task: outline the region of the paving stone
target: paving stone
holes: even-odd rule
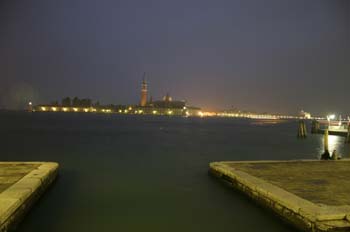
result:
[[[57,163],[39,162],[0,162],[0,232],[6,232],[19,223],[22,215],[26,213],[48,186],[55,178],[57,174],[58,165]]]
[[[350,177],[350,160],[332,161],[304,160],[296,160],[294,161],[245,161],[233,162],[235,161],[215,162],[210,164],[210,170],[214,172],[216,177],[224,178],[226,182],[231,179],[237,182],[234,186],[264,205],[270,208],[295,226],[306,231],[331,231],[335,230],[340,231],[346,231],[350,230]]]

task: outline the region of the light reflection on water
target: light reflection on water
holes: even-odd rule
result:
[[[253,120],[252,120],[250,124],[253,125],[259,126],[272,125],[277,124],[284,123],[288,122],[288,120],[280,119],[255,119]]]
[[[332,153],[334,149],[335,150],[338,152],[343,149],[344,146],[347,146],[343,143],[345,143],[345,138],[340,136],[330,135],[329,134],[328,141],[328,148],[330,153]],[[321,142],[323,145],[322,149],[320,146],[320,152],[321,154],[324,150],[323,151],[324,145],[324,136],[320,136]],[[347,154],[339,154],[343,156]]]

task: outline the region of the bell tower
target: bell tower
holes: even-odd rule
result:
[[[144,73],[143,78],[141,90],[141,94],[140,105],[141,106],[143,107],[147,105],[148,92],[146,78],[145,80],[146,73]]]

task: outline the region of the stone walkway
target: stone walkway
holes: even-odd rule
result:
[[[334,161],[303,160],[301,161],[273,161],[215,162],[210,164],[210,172],[232,186],[240,190],[259,203],[269,208],[293,224],[297,227],[306,231],[350,231],[350,160]]]
[[[26,175],[35,169],[40,165],[38,164],[32,164],[18,163],[20,164],[12,163],[0,163],[0,193],[2,192],[9,187],[17,182]]]
[[[58,167],[58,163],[40,162],[0,162],[0,232],[6,232],[15,227],[23,216],[53,181],[57,175]]]
[[[298,196],[317,204],[334,205],[350,205],[350,162],[328,162],[323,161],[305,162],[297,161],[292,163],[287,162],[277,163],[255,163],[227,164],[231,167],[238,169],[256,177],[261,178]]]

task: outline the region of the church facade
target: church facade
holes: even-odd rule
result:
[[[201,109],[197,107],[187,106],[187,101],[182,101],[174,100],[168,93],[164,96],[162,100],[153,101],[152,96],[148,101],[148,85],[144,77],[142,81],[141,90],[140,103],[136,110],[145,114],[164,115],[168,115],[191,116],[198,116]]]

